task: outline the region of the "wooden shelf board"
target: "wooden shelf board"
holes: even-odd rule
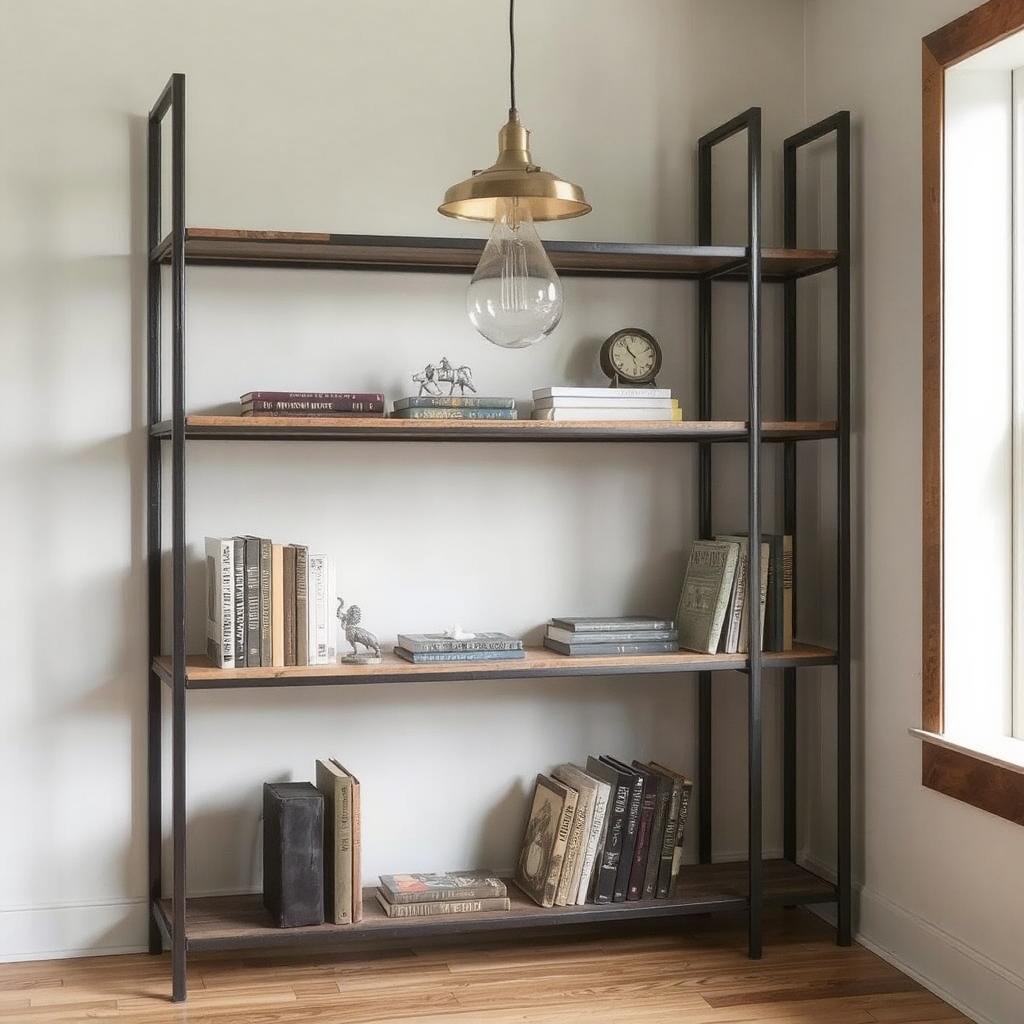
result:
[[[442,272],[466,272],[474,270],[486,241],[476,238],[375,236],[322,233],[190,228],[186,230],[185,251],[186,263],[197,265],[220,265]],[[706,278],[745,279],[746,249],[740,246],[700,246],[648,243],[552,241],[544,245],[556,269],[563,275],[697,279]],[[763,277],[769,281],[781,281],[816,273],[837,266],[836,250],[766,248],[762,250]],[[151,253],[152,261],[169,262],[171,247],[169,235]]]
[[[714,654],[704,655],[687,651],[646,655],[569,657],[543,648],[528,648],[524,659],[494,661],[411,664],[391,653],[383,654],[381,663],[376,665],[335,664],[323,666],[260,667],[237,669],[218,669],[203,655],[187,658],[186,685],[188,689],[238,689],[255,687],[364,684],[604,675],[678,673],[745,669],[747,655]],[[792,650],[781,652],[764,652],[762,662],[765,668],[809,667],[836,664],[835,651],[806,644],[796,644]],[[167,655],[154,658],[153,668],[168,684],[172,679],[172,660]]]
[[[188,899],[185,913],[188,950],[247,948],[263,946],[308,946],[418,940],[429,936],[511,931],[521,929],[581,925],[676,916],[720,910],[741,910],[747,906],[747,863],[684,865],[677,894],[668,899],[541,909],[509,882],[510,911],[456,915],[450,917],[389,919],[378,906],[372,887],[364,889],[364,920],[358,924],[340,926],[331,924],[294,928],[277,928],[272,924],[259,894]],[[762,865],[765,904],[798,905],[834,901],[834,886],[786,860],[769,860]],[[171,900],[162,900],[153,906],[167,932],[171,932]]]
[[[743,421],[554,421],[525,419],[506,421],[470,420],[414,420],[384,417],[251,417],[232,415],[191,415],[186,417],[185,437],[192,439],[223,440],[326,440],[415,441],[604,442],[612,441],[741,442],[747,438],[747,424]],[[771,422],[762,424],[762,437],[769,442],[830,439],[836,437],[836,421]],[[165,441],[171,438],[171,421],[163,421],[150,427],[152,435]]]

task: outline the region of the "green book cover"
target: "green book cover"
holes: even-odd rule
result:
[[[680,647],[708,654],[716,653],[737,567],[739,546],[736,542],[696,540],[691,548],[677,613],[677,621]]]

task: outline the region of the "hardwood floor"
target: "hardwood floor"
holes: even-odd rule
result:
[[[186,1021],[222,1024],[362,1024],[397,1021],[409,1024],[729,1024],[899,1024],[967,1022],[967,1018],[861,947],[841,949],[833,945],[832,930],[806,911],[778,911],[766,917],[765,959],[754,963],[745,957],[743,920],[728,915],[619,928],[613,933],[548,934],[519,940],[365,952],[198,954],[190,959],[188,1003],[170,1004],[168,956],[135,955],[0,965],[0,1024],[39,1024],[98,1019],[145,1024]]]

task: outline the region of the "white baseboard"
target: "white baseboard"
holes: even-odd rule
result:
[[[109,901],[17,908],[0,911],[0,962],[12,962],[144,952],[149,947],[145,944],[148,933],[148,907],[145,899],[123,899]]]
[[[979,1024],[1017,1024],[1024,1015],[1024,977],[880,893],[862,885],[855,885],[855,937],[858,942]],[[835,878],[833,870],[806,856],[800,859],[807,868],[824,877]],[[830,923],[835,924],[835,906],[829,903],[813,911]]]

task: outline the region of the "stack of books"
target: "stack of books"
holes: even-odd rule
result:
[[[381,875],[376,897],[384,913],[391,918],[447,916],[469,913],[509,911],[510,905],[506,885],[498,878],[485,875],[444,873],[440,874],[415,874]]]
[[[682,413],[677,400],[672,398],[670,388],[603,388],[559,386],[533,390],[533,419],[563,421],[678,421],[682,419]]]
[[[379,393],[299,392],[268,391],[254,391],[240,396],[241,416],[279,417],[384,417],[384,395]]]
[[[748,604],[750,587],[747,580],[749,540],[745,535],[735,534],[694,542],[690,553],[677,613],[681,647],[703,653],[747,653],[750,649]],[[793,547],[791,535],[763,534],[760,549],[759,611],[761,649],[769,651],[791,650],[793,645]]]
[[[648,616],[623,616],[600,618],[573,617],[552,619],[547,626],[544,646],[563,655],[574,656],[651,654],[673,652],[679,649],[678,634],[674,621]]]
[[[335,661],[337,631],[335,626],[336,582],[334,559],[324,554],[310,553],[308,546],[274,544],[270,539],[250,536],[205,539],[207,583],[207,654],[217,667],[229,669],[278,666],[325,665]]]
[[[420,634],[400,634],[394,652],[398,657],[415,664],[425,664],[443,662],[464,662],[521,659],[525,657],[522,640],[503,633],[486,632],[471,634],[448,634],[442,633]]]
[[[500,397],[458,396],[426,396],[403,397],[395,401],[392,416],[396,418],[413,419],[458,419],[513,420],[517,418],[515,399]]]
[[[532,806],[516,867],[515,883],[541,907],[581,905],[669,898],[674,890],[682,862],[683,842],[693,784],[686,776],[656,762],[633,761],[628,764],[609,755],[587,757],[585,768],[574,764],[560,764],[550,773],[537,776]]]

